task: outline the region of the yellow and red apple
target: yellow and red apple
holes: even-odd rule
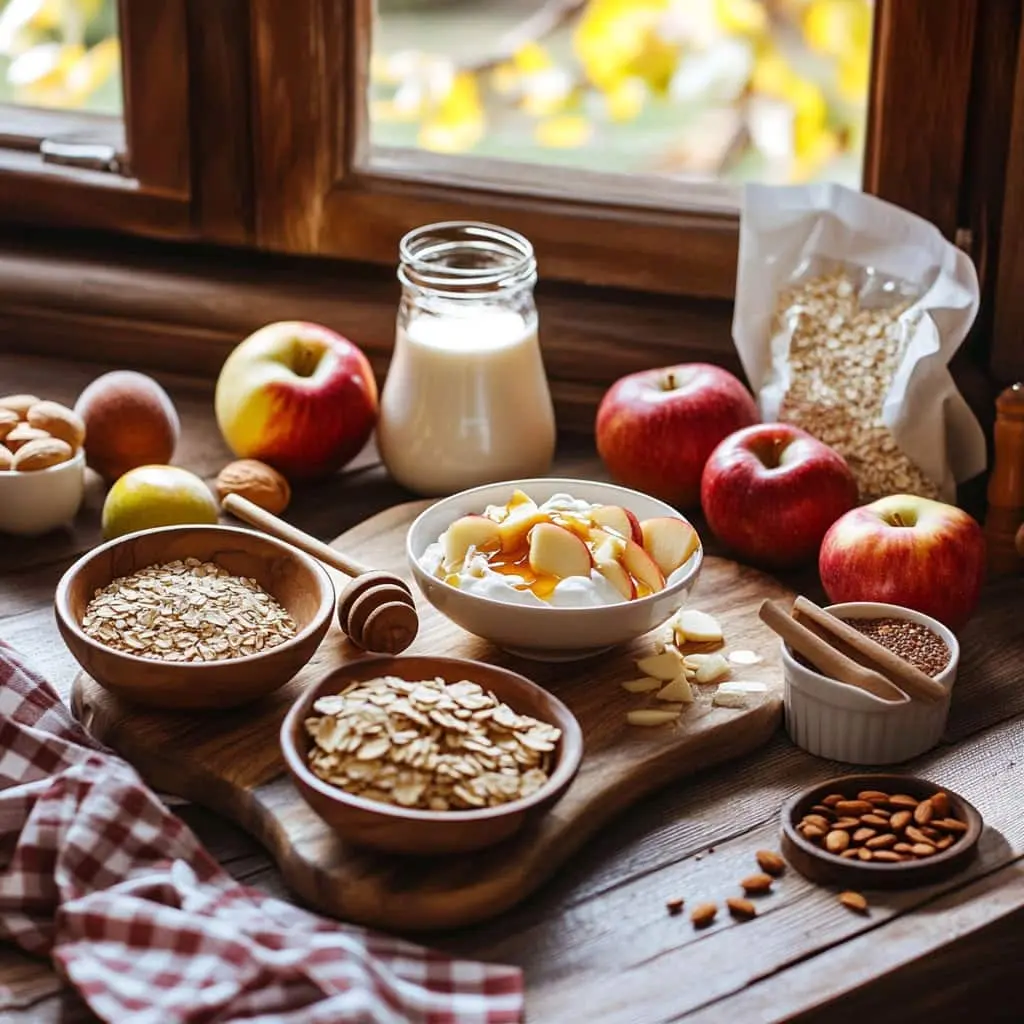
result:
[[[901,605],[929,615],[956,631],[967,622],[978,603],[985,572],[985,541],[980,525],[969,514],[954,506],[912,495],[903,494],[888,496],[846,513],[831,526],[822,543],[819,558],[819,572],[824,589],[832,602],[868,601]]]
[[[855,505],[858,487],[845,461],[836,451],[790,423],[752,425],[731,435],[714,448],[702,474],[701,502],[708,524],[717,537],[734,552],[750,562],[775,567],[792,566],[815,559],[824,536],[835,521]]]
[[[269,324],[248,337],[227,357],[218,379],[215,398],[216,419],[227,445],[237,457],[258,459],[272,466],[294,481],[326,476],[348,463],[365,445],[376,422],[379,396],[371,367],[363,352],[349,340],[322,325],[296,321]]]
[[[603,397],[597,413],[595,432],[598,452],[614,478],[625,485],[657,497],[682,509],[696,504],[700,496],[701,473],[714,447],[732,432],[758,422],[759,416],[755,401],[743,384],[729,372],[711,364],[693,363],[638,372],[619,379]]]

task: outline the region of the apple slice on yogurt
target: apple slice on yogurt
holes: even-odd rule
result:
[[[532,528],[541,523],[551,524],[546,512],[541,512],[534,501],[518,490],[508,505],[508,514],[498,525],[501,549],[506,552],[512,551],[522,546]],[[522,500],[516,500],[520,495]]]
[[[654,560],[643,547],[631,540],[627,540],[622,557],[622,562],[630,574],[653,593],[663,590],[665,586],[665,577]]]
[[[618,560],[599,560],[595,559],[595,566],[597,570],[619,593],[627,601],[635,598],[637,594],[635,584],[631,576]]]
[[[642,532],[643,546],[666,578],[686,562],[697,549],[699,542],[695,529],[688,523],[681,519],[666,516],[647,519],[640,524]]]
[[[634,514],[624,507],[612,505],[597,506],[589,512],[591,519],[600,526],[608,528],[614,531],[623,538],[630,539],[639,544],[643,544],[643,537],[640,524]]]
[[[442,539],[442,546],[446,565],[454,565],[463,561],[470,548],[482,549],[496,547],[500,540],[498,524],[483,515],[467,514],[454,521],[447,529]]]
[[[549,522],[542,522],[535,525],[530,534],[529,563],[535,573],[560,578],[579,576],[590,577],[592,562],[590,551],[584,541],[567,529]]]

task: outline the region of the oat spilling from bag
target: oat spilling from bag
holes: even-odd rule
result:
[[[351,684],[339,694],[319,697],[304,725],[313,742],[309,752],[309,767],[322,780],[367,799],[412,808],[437,811],[462,810],[496,806],[531,795],[547,782],[561,731],[552,725],[518,713],[470,680],[448,683],[440,678],[414,682],[387,676]]]
[[[935,499],[940,497],[938,488],[900,449],[892,432],[882,421],[883,405],[904,354],[907,334],[901,319],[912,303],[906,299],[884,308],[861,306],[857,285],[847,273],[840,271],[807,279],[780,294],[773,334],[788,337],[788,368],[790,383],[780,406],[779,419],[799,426],[839,452],[846,460],[857,483],[862,502],[895,493],[911,493]]]
[[[270,649],[297,635],[296,625],[287,611],[253,579],[236,576],[215,563],[191,558],[152,566],[112,581],[106,587],[96,590],[85,611],[81,626],[86,635],[116,650],[142,657],[175,662],[213,661],[243,657]]]

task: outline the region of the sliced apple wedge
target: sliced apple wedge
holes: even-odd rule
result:
[[[617,560],[595,560],[595,566],[598,572],[617,590],[624,600],[630,601],[636,597],[636,588],[631,576]]]
[[[644,548],[630,539],[626,544],[622,558],[622,562],[629,573],[653,593],[663,590],[665,586],[665,578],[658,566]]]
[[[643,537],[639,522],[633,513],[621,506],[606,505],[593,508],[590,513],[591,519],[600,526],[609,528],[622,537],[633,541],[639,544],[643,544]]]
[[[471,547],[481,549],[498,547],[499,539],[499,528],[495,522],[482,515],[470,514],[461,517],[453,522],[444,533],[442,543],[446,565],[454,565],[464,560],[467,552]]]
[[[670,682],[683,673],[682,657],[676,649],[666,649],[664,652],[639,659],[635,663],[638,670],[646,676],[665,682]]]
[[[688,523],[681,519],[666,516],[644,520],[641,524],[643,546],[666,577],[686,562],[700,545],[696,530]]]
[[[523,501],[510,506],[508,515],[498,526],[501,548],[505,552],[512,551],[522,546],[528,533],[536,525],[549,522],[547,514],[540,511],[537,505],[528,497]]]
[[[592,564],[590,552],[586,544],[572,532],[560,526],[547,522],[541,522],[534,526],[530,535],[529,564],[535,573],[562,578],[590,575]]]

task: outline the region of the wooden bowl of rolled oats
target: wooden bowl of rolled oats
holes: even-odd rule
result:
[[[311,659],[330,624],[335,604],[334,587],[326,571],[315,559],[265,534],[225,526],[189,525],[147,530],[121,537],[93,549],[69,568],[59,582],[54,602],[59,631],[79,664],[99,684],[119,696],[147,706],[180,710],[232,707],[264,696],[287,682]]]
[[[584,748],[579,722],[560,700],[525,677],[508,670],[477,661],[424,656],[360,659],[339,669],[300,697],[287,714],[280,731],[283,757],[296,787],[312,809],[347,842],[395,853],[432,855],[479,850],[505,840],[560,799],[578,770]]]

